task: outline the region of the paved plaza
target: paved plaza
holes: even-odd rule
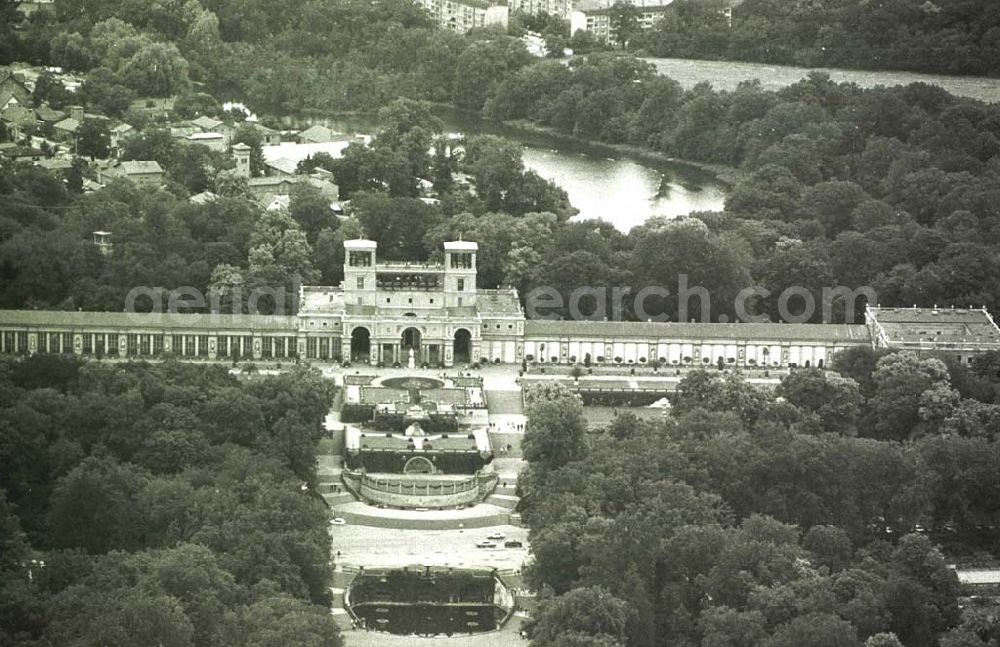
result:
[[[508,647],[525,646],[529,644],[527,640],[520,637],[519,633],[522,623],[526,618],[521,614],[515,614],[499,631],[463,636],[444,637],[404,636],[372,631],[346,629],[344,632],[346,644],[350,647],[493,647]]]
[[[519,570],[527,558],[527,529],[508,525],[458,530],[413,530],[364,526],[349,524],[341,526],[332,526],[330,530],[333,556],[341,552],[338,564],[348,568],[352,567],[425,566],[477,567]],[[498,548],[477,548],[476,544],[496,532],[504,534],[505,540],[496,541]],[[525,548],[503,548],[503,542],[512,540],[521,541]]]

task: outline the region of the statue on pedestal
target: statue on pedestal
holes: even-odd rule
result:
[[[410,348],[409,350],[408,369],[415,369],[415,353],[413,348]]]

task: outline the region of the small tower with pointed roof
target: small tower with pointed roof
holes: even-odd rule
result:
[[[251,148],[246,144],[241,142],[232,146],[232,154],[236,163],[236,167],[233,173],[238,177],[251,178],[250,163],[250,158]]]

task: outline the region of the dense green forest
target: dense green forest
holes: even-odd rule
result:
[[[0,361],[0,610],[0,645],[133,647],[137,645],[196,646],[342,645],[342,639],[328,609],[329,536],[325,503],[301,485],[315,483],[315,447],[332,395],[328,381],[305,369],[239,382],[222,367],[184,365],[178,363],[105,365],[52,356]]]
[[[745,0],[732,8],[731,23],[722,9],[733,4],[727,0],[674,0],[663,21],[647,33],[637,34],[628,45],[656,56],[702,59],[735,60],[813,67],[837,67],[994,76],[1000,75],[1000,6],[991,0],[825,0],[818,2],[775,0]]]
[[[81,197],[78,176],[63,184],[36,170],[5,166],[0,173],[0,192],[10,207],[0,217],[0,302],[5,307],[59,307],[120,310],[126,291],[137,285],[208,289],[284,285],[292,295],[296,281],[334,283],[340,280],[341,240],[360,235],[376,238],[389,257],[420,260],[439,251],[441,241],[461,235],[482,244],[481,285],[552,286],[567,294],[577,286],[676,286],[678,274],[710,290],[714,317],[734,316],[732,298],[740,289],[757,284],[773,294],[750,305],[753,312],[777,317],[777,294],[787,287],[873,286],[882,304],[999,306],[1000,264],[992,250],[998,241],[1000,109],[922,85],[864,90],[817,74],[775,93],[749,81],[730,93],[702,85],[686,90],[635,58],[602,52],[567,64],[530,58],[519,41],[494,31],[459,35],[434,27],[419,9],[406,3],[339,2],[245,3],[230,2],[127,4],[89,0],[57,3],[57,12],[36,11],[13,36],[7,56],[87,71],[84,99],[124,106],[120,96],[180,93],[178,116],[221,113],[216,97],[244,97],[253,109],[278,116],[312,110],[382,110],[383,131],[371,149],[353,145],[342,160],[313,159],[333,172],[345,198],[355,198],[353,219],[330,220],[317,193],[301,188],[288,215],[267,214],[246,202],[240,186],[214,186],[210,171],[227,162],[199,147],[178,147],[155,122],[126,148],[126,157],[160,160],[172,180],[158,195],[118,185]],[[496,120],[523,120],[575,137],[626,145],[688,160],[736,166],[741,172],[722,214],[701,214],[685,222],[651,221],[624,236],[602,223],[568,223],[573,211],[561,191],[524,169],[517,145],[486,136],[456,147],[438,137],[441,125],[426,109],[399,96],[450,103]],[[117,244],[111,257],[101,258],[86,240],[95,229],[112,230]],[[212,187],[225,198],[206,205],[188,204],[186,196]],[[439,206],[420,202],[417,177],[432,181]],[[454,182],[454,170],[470,174],[475,191]],[[664,303],[660,309],[674,317],[677,304]]]
[[[992,250],[998,241],[997,197],[1000,109],[922,85],[864,90],[816,75],[775,93],[749,81],[730,93],[702,85],[686,90],[637,59],[606,52],[564,63],[530,58],[518,40],[490,31],[461,36],[435,27],[409,3],[293,2],[276,11],[269,3],[155,3],[148,12],[117,2],[58,2],[58,13],[38,11],[14,35],[11,56],[88,71],[83,98],[123,106],[120,95],[180,93],[178,116],[221,113],[216,97],[243,97],[256,110],[272,115],[383,107],[384,131],[370,150],[353,145],[342,160],[312,160],[332,170],[345,198],[355,197],[353,219],[330,220],[317,193],[302,188],[287,216],[267,214],[244,201],[240,186],[214,186],[210,171],[227,163],[200,147],[177,147],[155,122],[126,148],[126,157],[160,160],[172,180],[158,195],[118,185],[81,197],[78,176],[62,184],[40,171],[6,166],[0,172],[0,193],[10,207],[0,217],[0,300],[3,307],[59,307],[120,310],[126,291],[137,285],[228,289],[283,284],[292,295],[295,281],[339,282],[342,240],[363,234],[378,240],[389,257],[418,260],[438,252],[442,240],[460,235],[482,244],[481,285],[553,286],[566,294],[579,286],[675,286],[681,273],[713,295],[713,316],[733,316],[732,297],[742,288],[759,284],[774,295],[751,304],[752,312],[777,317],[776,295],[787,287],[873,286],[882,304],[999,306],[1000,264]],[[698,220],[672,223],[653,220],[624,236],[602,223],[566,223],[573,210],[559,190],[524,169],[516,144],[484,137],[457,147],[438,139],[440,121],[402,96],[450,103],[496,120],[524,120],[575,137],[631,146],[689,160],[736,166],[741,172],[723,214],[694,214]],[[114,254],[103,259],[86,240],[96,228],[115,232]],[[174,70],[155,90],[138,71],[148,61],[157,71]],[[432,181],[439,206],[418,201],[417,177]],[[209,187],[225,197],[206,205],[188,204],[184,198]],[[475,193],[454,181],[454,170],[470,174]],[[182,58],[167,65],[148,50]],[[676,304],[665,303],[662,310],[674,317]]]
[[[440,242],[461,236],[481,243],[480,285],[513,284],[523,291],[546,284],[568,293],[578,286],[675,286],[681,273],[713,294],[713,317],[732,313],[734,294],[749,285],[760,285],[776,295],[751,305],[753,310],[777,318],[776,294],[794,284],[818,293],[825,286],[874,286],[883,305],[998,305],[1000,265],[993,250],[998,241],[998,108],[952,97],[929,86],[866,90],[835,84],[819,74],[776,93],[748,84],[731,93],[701,87],[686,92],[633,59],[597,55],[571,68],[548,62],[532,64],[494,90],[486,109],[510,118],[531,116],[546,125],[611,141],[618,139],[680,154],[740,164],[746,176],[733,187],[724,213],[673,222],[652,220],[625,235],[606,224],[566,222],[573,212],[561,191],[524,169],[518,145],[487,136],[472,140],[460,150],[441,142],[433,155],[424,147],[438,140],[439,121],[418,104],[401,101],[385,108],[385,131],[370,149],[352,145],[342,160],[316,159],[310,163],[332,169],[345,197],[354,198],[354,217],[341,222],[329,218],[322,200],[307,188],[293,194],[290,212],[264,212],[234,193],[204,205],[189,204],[184,177],[173,174],[164,189],[156,193],[119,183],[82,196],[41,169],[5,165],[0,171],[0,192],[8,206],[0,217],[0,300],[4,307],[59,307],[119,310],[128,290],[137,285],[175,287],[291,285],[294,277],[331,284],[340,281],[343,239],[364,234],[377,240],[390,258],[420,260],[440,250]],[[129,147],[179,170],[154,129]],[[98,228],[115,232],[114,253],[103,258],[88,240]],[[433,206],[417,200],[416,176],[434,181],[441,202]],[[563,124],[556,109],[575,95],[580,101]],[[477,191],[451,182],[455,170],[468,172]]]
[[[970,369],[944,360],[855,348],[835,357],[832,376],[818,369],[795,370],[773,391],[752,385],[736,373],[695,371],[682,378],[669,418],[645,422],[626,412],[598,433],[588,433],[579,397],[559,386],[531,387],[525,393],[528,422],[522,449],[530,467],[518,481],[534,559],[527,576],[544,598],[531,628],[532,646],[594,646],[829,647],[987,647],[1000,639],[1000,623],[988,598],[958,601],[958,582],[935,543],[944,543],[953,559],[981,564],[997,563],[1000,494],[996,357],[983,357]]]

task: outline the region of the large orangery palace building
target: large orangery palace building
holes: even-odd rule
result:
[[[339,287],[309,286],[301,287],[298,314],[285,316],[13,310],[0,311],[0,354],[68,353],[99,357],[150,357],[169,355],[185,358],[261,360],[295,358],[318,361],[365,361],[384,364],[448,366],[482,363],[557,363],[697,365],[722,362],[730,366],[822,367],[836,351],[858,345],[951,353],[967,361],[980,352],[1000,349],[1000,331],[985,308],[866,308],[865,324],[679,323],[526,320],[516,290],[476,288],[478,243],[463,241],[445,242],[443,263],[381,262],[374,240],[345,241],[344,281]]]

